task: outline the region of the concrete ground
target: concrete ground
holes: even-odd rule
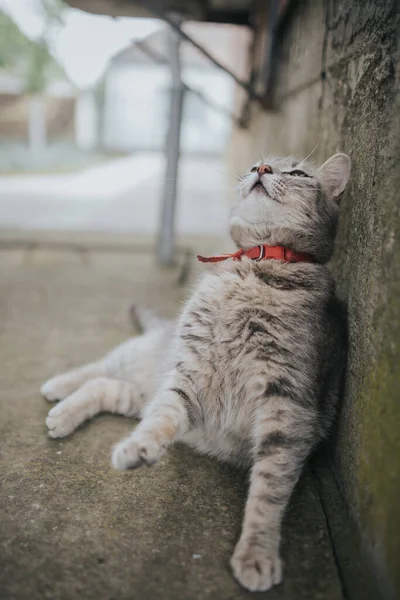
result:
[[[284,583],[268,593],[254,595],[241,589],[234,581],[227,565],[239,533],[246,492],[246,474],[177,445],[155,467],[127,473],[114,472],[110,465],[111,446],[132,429],[134,421],[106,414],[87,424],[69,438],[55,441],[47,437],[44,421],[50,406],[39,396],[40,385],[52,375],[99,356],[132,332],[126,312],[131,303],[140,301],[160,309],[166,316],[175,314],[187,293],[187,286],[180,283],[194,262],[189,254],[180,254],[177,267],[164,271],[154,265],[152,248],[97,236],[25,236],[2,233],[0,237],[0,449],[0,597],[4,600],[86,600],[233,600],[254,597],[275,600],[341,600],[343,596],[325,516],[315,478],[308,469],[297,487],[285,519],[283,534]],[[207,253],[211,244],[199,242],[194,250]]]

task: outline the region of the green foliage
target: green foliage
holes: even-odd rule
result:
[[[0,11],[0,68],[12,68],[18,65],[23,60],[24,56],[28,55],[31,49],[34,44],[21,32],[16,24],[4,13]]]
[[[42,0],[42,5],[47,17],[47,21],[61,21],[61,14],[62,10],[65,6],[62,0]]]
[[[49,78],[48,76],[49,66],[53,60],[46,47],[44,44],[35,44],[28,58],[25,80],[25,90],[29,93],[39,93],[43,91]]]
[[[24,83],[25,93],[39,93],[43,92],[48,81],[56,76],[61,77],[64,72],[49,52],[45,38],[35,41],[31,40],[24,35],[9,16],[0,11],[0,68],[4,68],[21,77]],[[60,20],[62,4],[59,0],[43,0],[43,7],[49,24]]]

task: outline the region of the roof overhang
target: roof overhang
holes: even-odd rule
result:
[[[153,0],[149,2],[145,0],[65,0],[70,6],[91,13],[119,17],[123,16],[138,17],[152,17],[156,14],[180,13],[186,19],[212,22],[248,25],[251,10],[255,2],[251,0]]]

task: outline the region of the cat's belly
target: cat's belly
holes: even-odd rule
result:
[[[213,455],[221,459],[243,464],[251,462],[254,440],[254,421],[260,407],[268,401],[266,393],[271,383],[285,381],[288,376],[287,367],[292,365],[293,357],[304,355],[306,345],[311,343],[310,328],[305,325],[309,319],[308,305],[305,296],[301,299],[284,297],[281,290],[256,281],[254,277],[245,278],[229,272],[222,275],[210,275],[205,278],[197,293],[188,304],[181,320],[179,333],[178,358],[183,381],[187,378],[190,383],[189,389],[193,390],[195,411],[198,416],[194,429],[183,440],[200,452]]]
[[[232,463],[244,467],[250,466],[251,462],[252,449],[250,437],[242,437],[231,431],[215,431],[214,435],[210,432],[205,431],[203,428],[196,428],[185,434],[178,440],[188,445],[201,454],[206,454],[214,457],[222,461]]]
[[[253,441],[252,430],[252,421],[249,409],[249,404],[233,390],[221,385],[221,378],[217,376],[209,381],[209,386],[207,390],[203,388],[198,394],[196,402],[202,416],[194,425],[193,429],[184,435],[182,441],[201,453],[211,455],[221,460],[230,462],[244,466],[251,463]],[[197,380],[201,381],[200,373]]]

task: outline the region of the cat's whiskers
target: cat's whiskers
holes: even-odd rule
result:
[[[316,145],[312,151],[311,150],[310,154],[303,159],[302,158],[301,162],[296,165],[296,167],[300,167],[303,163],[311,157],[319,145],[320,141],[319,139]]]
[[[300,199],[299,198],[292,195],[286,190],[284,190],[282,195],[289,198],[295,202],[299,204],[307,205]]]

